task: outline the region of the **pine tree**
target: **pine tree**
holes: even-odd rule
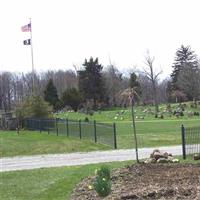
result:
[[[85,68],[85,69],[78,72],[79,78],[79,90],[84,98],[84,100],[91,99],[93,100],[94,106],[96,109],[97,101],[101,101],[103,100],[105,91],[104,86],[103,78],[102,73],[103,66],[98,62],[98,58],[95,59],[95,60],[91,57],[89,61],[88,62],[85,58],[85,61],[83,65]]]
[[[71,106],[71,108],[75,111],[79,110],[78,109],[78,107],[82,101],[82,98],[79,92],[76,88],[69,88],[71,89],[67,89],[62,95],[61,100],[63,106]]]
[[[185,67],[188,67],[193,70],[196,70],[198,65],[197,58],[197,57],[194,53],[194,51],[192,51],[190,46],[186,46],[186,47],[182,45],[181,48],[178,49],[176,53],[175,61],[172,67],[173,67],[173,71],[171,75],[172,81],[172,86],[173,90],[179,90],[178,81],[178,76],[181,70],[184,70]]]
[[[44,92],[44,97],[45,101],[46,101],[51,105],[52,105],[54,109],[56,109],[58,105],[59,101],[59,100],[56,87],[54,86],[53,81],[54,80],[50,79],[47,84],[46,87],[46,88]]]

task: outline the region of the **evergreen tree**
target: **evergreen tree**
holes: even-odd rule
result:
[[[197,58],[193,51],[192,51],[190,46],[186,46],[186,47],[182,45],[181,48],[178,49],[176,53],[175,61],[172,67],[173,67],[173,71],[171,75],[172,81],[172,86],[173,90],[179,90],[180,88],[178,84],[178,76],[181,70],[182,71],[186,67],[190,68],[192,70],[196,70],[198,65]]]
[[[92,56],[88,62],[85,58],[85,61],[83,65],[85,68],[85,69],[78,72],[79,78],[79,90],[84,98],[84,100],[91,99],[93,100],[94,106],[96,109],[97,102],[103,100],[105,91],[104,87],[104,83],[102,73],[103,66],[98,62],[98,58],[97,57],[94,61]]]
[[[66,105],[71,107],[74,111],[77,111],[78,109],[78,107],[82,101],[82,98],[79,92],[76,88],[69,88],[71,89],[67,89],[62,95],[61,100],[63,106],[67,106]]]
[[[51,105],[52,105],[54,109],[57,109],[59,102],[57,91],[56,87],[54,86],[53,81],[54,80],[50,79],[47,84],[44,92],[44,97],[45,101],[46,101]]]
[[[130,88],[134,89],[137,94],[136,96],[135,94],[135,99],[137,102],[138,103],[139,103],[139,99],[138,96],[141,96],[141,87],[139,81],[137,80],[137,76],[134,72],[130,74],[130,78],[129,83]]]

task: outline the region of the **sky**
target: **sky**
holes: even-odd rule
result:
[[[0,23],[1,27],[0,42],[0,71],[23,72],[27,72],[31,71],[31,47],[23,45],[23,40],[30,38],[30,33],[25,33],[21,31],[21,27],[29,23],[29,17],[32,21],[32,36],[34,67],[37,72],[60,69],[74,69],[74,64],[79,70],[85,58],[98,57],[100,62],[103,66],[107,66],[110,62],[116,66],[120,71],[126,72],[130,69],[136,68],[140,70],[146,67],[144,63],[146,52],[149,51],[151,56],[155,57],[154,68],[158,71],[163,70],[162,78],[170,75],[176,51],[182,44],[186,46],[189,44],[196,54],[200,56],[200,11],[200,0],[39,0],[0,0]]]

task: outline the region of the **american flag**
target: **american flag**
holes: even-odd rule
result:
[[[22,32],[30,32],[31,30],[31,23],[30,23],[26,25],[21,27]]]

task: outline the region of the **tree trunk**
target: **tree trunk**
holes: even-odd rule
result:
[[[132,120],[134,135],[135,145],[136,159],[137,163],[139,163],[138,150],[138,144],[136,130],[135,122],[134,111],[134,102],[133,97],[131,97],[131,101],[132,115]]]

